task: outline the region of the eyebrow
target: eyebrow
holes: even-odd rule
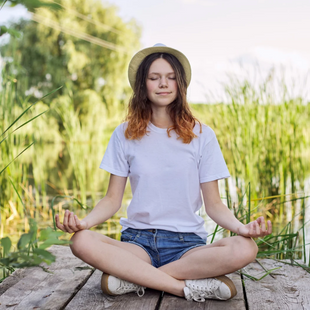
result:
[[[162,75],[159,73],[155,72],[151,72],[147,74],[151,75],[149,74]],[[174,72],[168,72],[167,75],[174,74],[176,73]]]

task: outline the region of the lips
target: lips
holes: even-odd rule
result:
[[[159,95],[168,95],[172,93],[170,92],[162,92],[158,93],[155,94]]]

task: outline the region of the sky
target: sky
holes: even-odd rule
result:
[[[192,71],[192,79],[188,94],[190,102],[214,102],[225,99],[222,83],[228,83],[228,74],[234,74],[240,78],[247,77],[251,80],[259,81],[267,75],[271,67],[275,66],[277,76],[281,79],[281,68],[284,68],[285,78],[291,90],[291,96],[300,95],[310,99],[307,89],[310,89],[310,17],[310,0],[304,0],[160,0],[153,1],[148,0],[106,0],[102,2],[117,5],[119,14],[126,22],[134,18],[142,28],[141,47],[149,47],[157,43],[161,43],[179,50],[185,54],[191,63]],[[9,20],[27,16],[25,10],[19,6],[12,8],[5,6],[0,13],[0,25]]]

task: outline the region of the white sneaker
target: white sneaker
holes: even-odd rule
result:
[[[227,300],[235,296],[237,292],[234,284],[228,277],[224,276],[218,276],[220,277],[194,280],[185,280],[185,284],[184,293],[186,300],[193,300],[199,302],[203,302],[207,299]]]
[[[112,295],[120,295],[132,292],[136,292],[139,297],[141,297],[144,295],[146,287],[143,287],[139,285],[123,280],[120,279],[111,275],[103,273],[102,275],[101,282],[101,286],[102,290],[105,294]]]

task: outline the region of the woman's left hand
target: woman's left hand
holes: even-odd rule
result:
[[[272,225],[270,220],[267,221],[267,229],[265,224],[265,220],[263,216],[261,216],[254,221],[240,227],[239,228],[237,233],[245,237],[257,238],[258,237],[263,237],[272,233]]]

